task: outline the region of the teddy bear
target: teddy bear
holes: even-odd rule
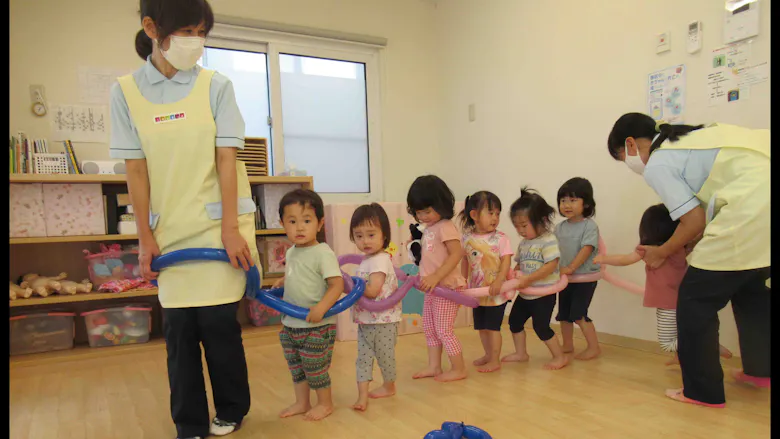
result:
[[[415,264],[419,266],[421,258],[422,243],[423,231],[422,233],[423,227],[419,224],[410,224],[411,241],[407,244],[407,248],[411,257]]]
[[[23,288],[31,288],[36,295],[43,297],[47,297],[51,293],[60,291],[62,287],[59,281],[64,279],[68,276],[65,272],[55,277],[51,277],[41,276],[35,273],[30,273],[23,276],[20,285]]]
[[[79,293],[91,293],[93,285],[87,278],[79,283],[73,281],[67,280],[63,280],[60,282],[61,286],[61,291],[60,289],[59,294],[66,294],[73,295]]]
[[[33,290],[30,287],[24,288],[17,285],[12,282],[9,282],[10,286],[10,300],[15,300],[18,298],[29,298],[32,294]]]

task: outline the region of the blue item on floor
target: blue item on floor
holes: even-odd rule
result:
[[[454,422],[444,422],[441,427],[441,429],[432,431],[425,435],[423,439],[493,439],[488,433],[483,430],[473,426]]]

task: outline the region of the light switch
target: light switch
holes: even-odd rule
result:
[[[656,40],[656,53],[661,53],[669,51],[671,49],[670,36],[671,34],[669,30],[665,32],[657,35]]]
[[[470,104],[468,108],[468,112],[469,120],[470,122],[474,122],[476,118],[475,111],[475,104]]]

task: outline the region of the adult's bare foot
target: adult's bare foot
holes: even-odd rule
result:
[[[433,378],[439,382],[448,382],[460,380],[465,379],[467,375],[466,371],[452,370],[443,373]]]
[[[514,353],[505,356],[501,358],[501,362],[524,362],[528,361],[530,357],[527,353]]]
[[[501,363],[498,361],[492,361],[494,362],[489,362],[480,367],[477,367],[477,371],[483,373],[488,373],[497,371],[501,369]]]
[[[378,388],[374,389],[373,391],[369,392],[368,397],[374,399],[378,399],[393,396],[396,392],[394,383],[387,383]]]
[[[310,402],[300,403],[297,402],[281,411],[279,415],[280,418],[285,418],[289,417],[294,416],[308,412],[311,408]]]
[[[564,367],[568,364],[570,360],[569,356],[564,354],[561,357],[555,358],[551,361],[543,366],[544,369],[549,370],[556,370],[560,369]]]
[[[443,373],[441,368],[434,368],[428,367],[414,374],[412,378],[415,379],[427,378],[431,377],[435,377]]]
[[[583,351],[577,355],[576,354],[576,359],[585,361],[594,359],[598,357],[601,353],[600,347],[594,348],[588,348]]]
[[[317,421],[323,419],[328,416],[333,412],[333,405],[326,405],[318,404],[312,408],[304,415],[304,419],[312,421]]]

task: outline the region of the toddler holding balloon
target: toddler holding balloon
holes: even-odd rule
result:
[[[392,396],[396,391],[395,387],[396,373],[395,348],[398,332],[398,326],[402,316],[402,306],[400,302],[388,309],[376,312],[372,312],[363,308],[357,302],[352,309],[353,321],[358,324],[358,352],[356,364],[358,389],[358,398],[352,408],[361,411],[367,410],[368,398],[380,398]],[[353,214],[350,225],[350,239],[365,256],[355,274],[366,281],[364,296],[369,299],[387,299],[398,287],[398,282],[390,255],[385,251],[390,243],[390,222],[384,209],[377,202],[357,207]],[[383,385],[369,392],[369,384],[373,379],[371,374],[375,357],[383,376]]]
[[[556,235],[550,231],[554,210],[538,193],[523,187],[520,198],[510,206],[510,217],[518,233],[523,239],[518,247],[515,258],[517,264],[514,270],[522,272],[518,286],[519,291],[531,286],[537,287],[553,285],[559,281],[560,276],[558,267],[560,256]],[[501,358],[505,362],[523,362],[529,359],[526,347],[526,334],[524,330],[525,323],[531,317],[534,330],[539,338],[546,344],[553,358],[544,368],[550,370],[563,368],[568,362],[568,357],[564,354],[556,336],[550,326],[550,322],[555,304],[556,294],[550,294],[541,296],[519,293],[510,313],[509,321],[516,352]]]
[[[466,283],[459,266],[464,254],[461,244],[461,235],[451,220],[454,215],[454,196],[444,181],[434,175],[425,175],[417,178],[410,187],[407,197],[407,211],[418,221],[424,225],[421,256],[419,289],[425,293],[423,307],[423,330],[428,348],[428,364],[426,368],[413,375],[414,379],[433,377],[438,381],[447,382],[466,378],[466,371],[461,345],[454,333],[454,322],[458,312],[459,304],[451,300],[432,294],[433,289],[440,285],[453,290],[463,289]],[[452,368],[445,373],[442,372],[441,360],[442,348],[447,352]]]
[[[643,306],[652,308],[656,308],[658,340],[662,349],[668,352],[675,352],[674,358],[667,362],[667,365],[678,364],[677,353],[677,321],[676,310],[679,287],[688,267],[686,257],[695,242],[669,256],[663,266],[656,269],[645,266],[646,277]],[[664,204],[658,204],[648,208],[644,213],[639,225],[640,245],[636,251],[629,254],[617,255],[599,255],[594,259],[594,263],[616,266],[626,266],[634,264],[642,260],[642,246],[661,246],[671,238],[679,224],[679,220],[672,220],[669,212]],[[733,354],[721,344],[720,348],[721,356],[729,359]]]
[[[464,210],[460,213],[459,217],[464,233],[462,240],[466,255],[461,266],[463,275],[468,279],[468,288],[489,287],[489,296],[478,298],[479,306],[473,310],[474,329],[478,330],[485,354],[473,362],[479,372],[492,372],[501,369],[500,356],[502,339],[500,331],[504,316],[507,300],[500,292],[509,271],[513,253],[509,239],[505,234],[497,230],[501,211],[501,200],[493,193],[486,191],[480,191],[466,198]]]

